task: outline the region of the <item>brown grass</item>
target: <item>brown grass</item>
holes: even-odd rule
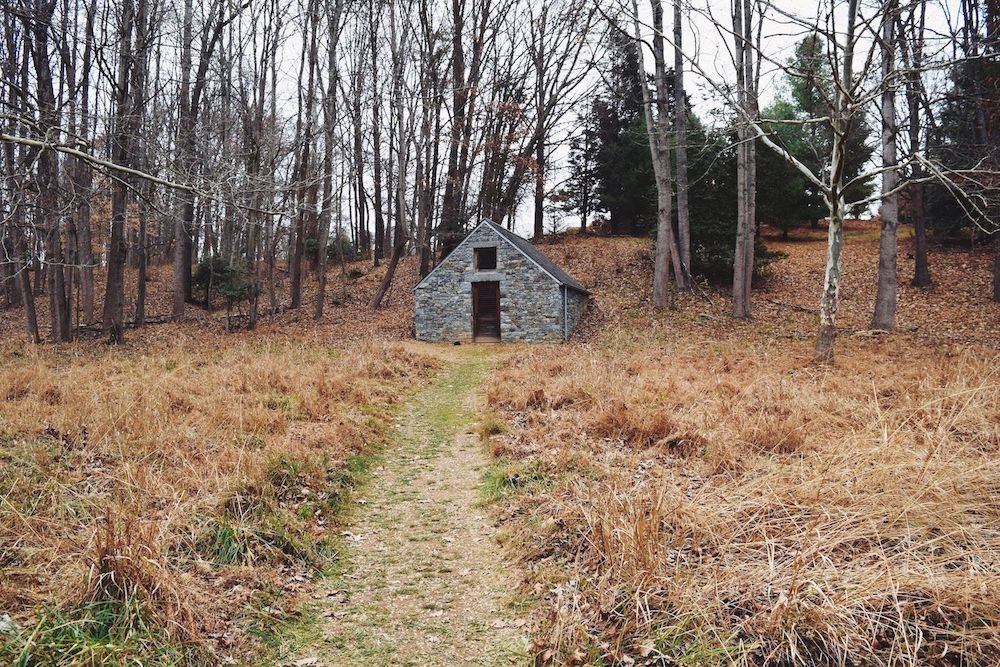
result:
[[[95,602],[117,601],[139,607],[142,618],[168,641],[209,656],[244,655],[258,645],[247,630],[274,622],[293,609],[315,570],[331,563],[330,529],[354,481],[348,469],[356,457],[370,456],[385,433],[387,410],[414,383],[421,382],[432,362],[393,343],[356,343],[349,351],[318,342],[261,334],[251,337],[215,335],[182,326],[170,325],[132,334],[125,350],[87,343],[37,348],[10,346],[0,348],[0,527],[0,606],[29,630],[46,604],[67,613]]]
[[[511,500],[509,530],[532,575],[533,588],[547,600],[536,631],[539,652],[550,661],[568,664],[645,658],[696,664],[841,665],[996,664],[1000,657],[1000,397],[1000,356],[989,350],[908,349],[903,340],[891,349],[873,341],[842,340],[841,362],[833,369],[808,366],[808,343],[730,343],[690,334],[681,340],[635,334],[626,346],[619,337],[580,347],[535,350],[496,376],[488,389],[489,402],[519,428],[495,437],[493,449],[523,465],[541,466],[557,482]]]

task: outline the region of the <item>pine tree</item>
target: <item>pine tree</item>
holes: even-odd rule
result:
[[[786,235],[791,228],[807,221],[815,225],[826,213],[827,208],[821,192],[804,178],[799,171],[771,151],[761,147],[757,154],[761,162],[758,172],[758,214],[760,219],[780,228]],[[776,121],[799,121],[827,116],[833,96],[833,77],[826,55],[827,48],[821,36],[813,35],[800,41],[788,63],[790,74],[785,77],[786,90],[761,116]],[[820,173],[827,158],[831,153],[834,140],[831,126],[827,123],[793,124],[775,122],[763,124],[775,139],[814,173]],[[873,129],[865,120],[853,125],[848,132],[845,183],[862,172],[874,153],[872,138]],[[853,183],[845,191],[846,201],[858,201],[873,193],[872,181]]]
[[[587,118],[581,118],[582,132],[570,141],[570,185],[561,192],[560,208],[565,211],[575,212],[579,215],[581,232],[586,233],[588,220],[594,212],[597,199],[597,173],[599,145],[596,130]]]
[[[641,104],[642,95],[637,74],[637,54],[634,44],[622,32],[614,31],[612,35],[605,69],[604,90],[593,102],[590,115],[597,147],[595,162],[596,196],[595,205],[610,214],[609,226],[612,233],[631,234],[648,232],[653,226],[656,216],[656,192],[645,124]]]

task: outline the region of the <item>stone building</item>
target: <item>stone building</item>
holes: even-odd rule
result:
[[[446,342],[491,341],[522,341],[535,342],[567,340],[584,311],[590,294],[585,287],[554,264],[528,241],[492,222],[484,220],[432,271],[415,286],[415,335],[419,340]]]

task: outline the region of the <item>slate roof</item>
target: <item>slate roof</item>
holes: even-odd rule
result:
[[[523,254],[531,260],[561,285],[585,294],[589,294],[588,290],[578,281],[561,269],[542,253],[529,241],[491,221],[484,219],[479,226],[486,224]],[[427,280],[437,267],[429,273],[417,284],[414,289]],[[450,255],[443,260],[438,266],[448,261]]]
[[[555,264],[535,247],[531,242],[493,222],[489,220],[482,221],[491,226],[494,230],[511,243],[526,256],[537,264],[560,284],[585,294],[590,293],[583,285]]]

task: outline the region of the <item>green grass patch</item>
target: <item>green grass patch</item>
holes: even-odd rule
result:
[[[306,563],[320,573],[329,568],[338,551],[332,543],[333,529],[317,529],[313,522],[322,519],[324,524],[337,525],[344,522],[358,489],[368,481],[371,469],[379,459],[381,447],[372,451],[352,454],[340,466],[330,467],[326,455],[306,460],[281,455],[270,463],[265,484],[241,488],[231,496],[219,515],[206,518],[196,540],[195,551],[203,558],[219,566],[271,563]]]
[[[264,402],[264,407],[270,410],[282,413],[289,416],[294,416],[297,408],[297,400],[295,396],[283,394],[275,394],[266,398]]]
[[[481,494],[484,502],[488,504],[501,501],[518,494],[539,491],[551,486],[553,479],[539,462],[535,461],[530,462],[514,461],[508,458],[499,458],[493,463],[483,476],[481,487]]]
[[[310,533],[301,519],[291,512],[273,512],[265,515],[255,522],[234,520],[231,516],[210,520],[204,529],[197,548],[202,557],[218,565],[252,565],[264,563],[297,562],[307,563],[318,569],[324,568],[324,555],[327,551],[323,540],[317,540]]]
[[[488,441],[490,437],[505,433],[508,429],[508,425],[501,419],[494,415],[487,415],[481,419],[477,430],[480,436],[483,441]]]
[[[372,468],[381,460],[382,452],[382,447],[377,447],[372,451],[352,454],[348,457],[343,466],[329,474],[325,492],[326,496],[325,505],[336,517],[344,518],[353,505],[353,501],[360,489],[367,485],[370,480]]]
[[[755,649],[756,645],[739,643],[733,638],[720,637],[715,628],[703,628],[692,621],[681,619],[658,627],[653,645],[658,653],[666,657],[671,665],[718,667],[746,664],[748,659]]]
[[[124,600],[103,600],[82,605],[65,611],[49,608],[43,610],[36,625],[30,628],[17,628],[6,635],[0,635],[0,663],[19,667],[97,665],[112,667],[142,665],[146,667],[170,667],[205,663],[197,648],[178,643],[165,636],[159,623],[150,617],[142,604],[135,597]]]

